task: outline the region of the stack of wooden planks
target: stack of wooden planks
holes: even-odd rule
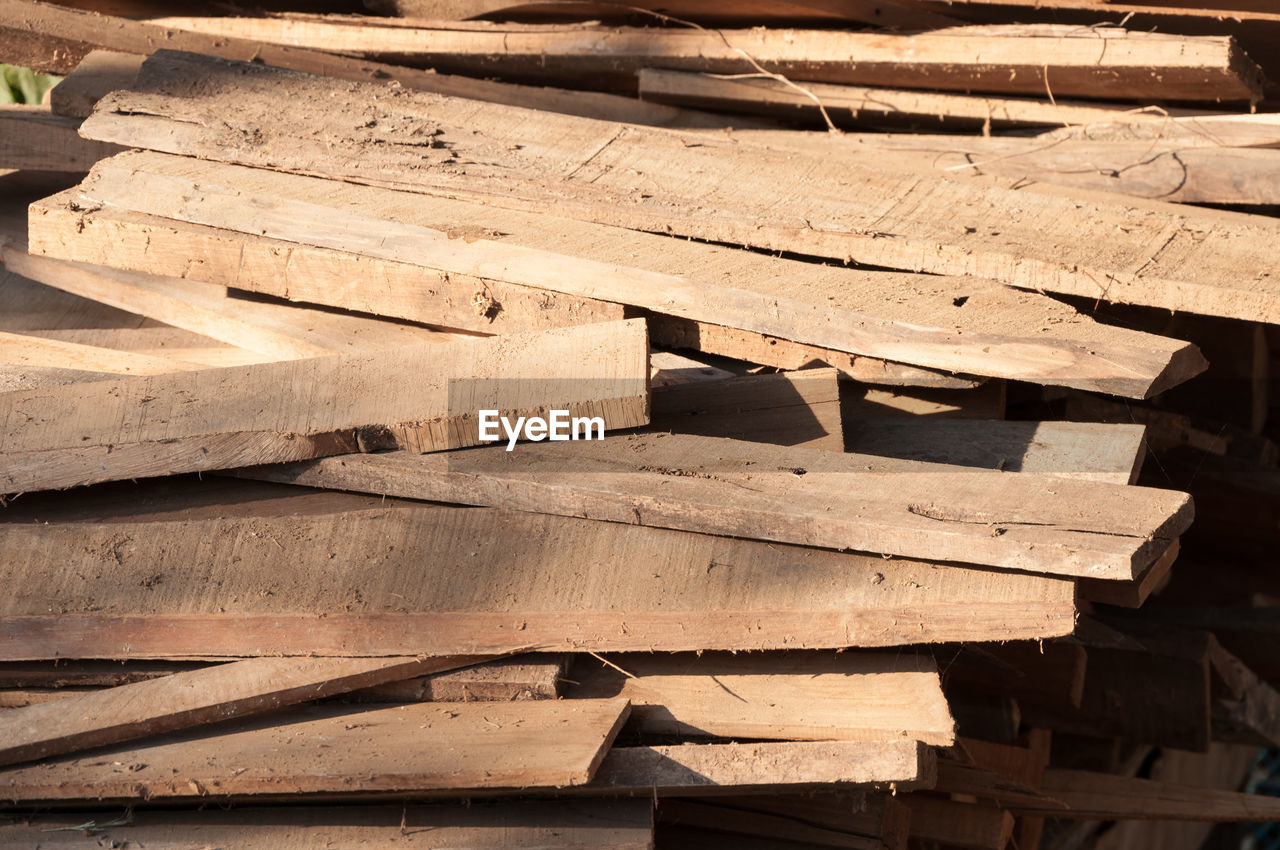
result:
[[[1271,415],[1280,342],[1280,122],[1269,108],[1272,14],[1249,0],[1136,6],[1078,0],[757,0],[741,5],[410,0],[297,5],[251,16],[214,4],[181,18],[160,3],[0,1],[0,60],[66,75],[44,105],[0,106],[0,586],[0,847],[919,848],[1195,848],[1241,824],[1280,820],[1280,800],[1248,790],[1261,752],[1280,747],[1280,589],[1269,568],[1280,539],[1280,420]],[[1074,14],[1120,17],[1085,27]]]

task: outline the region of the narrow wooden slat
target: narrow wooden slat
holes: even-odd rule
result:
[[[614,667],[592,659],[580,659],[571,675],[578,684],[569,690],[571,697],[628,697],[633,707],[631,727],[645,734],[757,739],[822,740],[892,740],[904,737],[943,747],[955,741],[953,724],[931,659],[854,653],[837,655],[794,654],[736,657],[705,655],[699,657],[620,655],[608,659]]]
[[[531,701],[515,703],[423,703],[372,709],[308,708],[204,734],[172,735],[143,745],[108,750],[109,757],[68,757],[0,771],[0,793],[10,801],[186,799],[247,797],[276,794],[423,792],[492,788],[567,787],[590,781],[628,712],[625,699],[589,701]]]
[[[275,481],[464,504],[478,504],[825,547],[957,561],[1069,575],[1129,580],[1148,567],[1190,523],[1191,505],[1185,494],[1092,482],[1042,478],[885,459],[684,435],[630,435],[591,443],[534,444],[512,453],[498,446],[445,455],[384,453],[249,470],[239,474]]]
[[[10,765],[248,715],[370,686],[483,661],[484,657],[452,657],[429,659],[394,657],[369,659],[250,659],[73,696],[69,699],[0,713],[0,765]]]
[[[640,98],[654,102],[704,108],[730,109],[775,117],[819,119],[818,103],[836,123],[842,126],[872,124],[937,126],[948,130],[999,127],[1072,125],[1090,123],[1160,120],[1152,113],[1132,115],[1133,105],[1078,101],[1037,99],[816,83],[804,83],[802,91],[770,78],[746,78],[645,67],[637,73]]]
[[[84,57],[71,73],[67,74],[50,92],[50,108],[53,114],[82,119],[88,116],[99,99],[109,92],[129,87],[134,81],[144,58],[140,55],[103,50],[94,50]]]
[[[761,742],[745,744],[685,744],[645,747],[615,747],[608,752],[592,782],[578,793],[591,792],[652,796],[755,793],[784,789],[793,791],[815,786],[882,784],[892,783],[902,789],[931,785],[934,777],[934,751],[917,741],[887,742]]]
[[[130,375],[155,375],[199,369],[200,365],[168,357],[127,352],[76,343],[0,331],[0,362],[6,365],[45,367]]]
[[[225,287],[57,260],[6,248],[3,252],[4,266],[23,276],[76,295],[279,359],[293,359],[339,353],[378,352],[416,344],[440,342],[461,337],[400,323],[300,307],[229,298]]]
[[[1009,812],[994,806],[962,802],[921,794],[911,794],[903,800],[910,812],[909,830],[913,838],[938,842],[944,845],[982,850],[1004,850],[1013,832],[1014,820]]]
[[[287,18],[160,18],[152,22],[165,28],[356,55],[396,59],[449,73],[532,75],[559,82],[580,74],[592,74],[593,85],[635,89],[635,74],[646,65],[740,75],[759,71],[759,63],[794,80],[966,91],[973,90],[1042,95],[1048,89],[1058,96],[1224,101],[1261,99],[1261,70],[1228,38],[1177,36],[1100,27],[1083,33],[1076,27],[1030,26],[959,28],[909,35],[811,30],[734,30],[613,28],[594,25],[541,25],[415,22],[415,26],[391,26],[295,16]]]
[[[180,472],[229,468],[266,460],[285,460],[399,444],[426,451],[478,442],[477,410],[532,411],[555,405],[575,416],[601,416],[607,428],[633,427],[647,422],[647,343],[642,320],[484,339],[418,344],[367,354],[340,355],[174,374],[131,377],[0,396],[0,420],[9,424],[1,439],[10,461],[0,473],[0,491],[10,493]],[[432,365],[424,372],[405,368],[417,355]]]

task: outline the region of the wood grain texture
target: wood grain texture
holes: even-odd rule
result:
[[[570,696],[603,698],[622,695],[633,704],[631,727],[643,734],[752,739],[812,740],[890,740],[908,738],[943,747],[954,743],[954,726],[931,658],[857,653],[839,654],[792,653],[748,656],[618,655],[609,659],[615,668],[589,658],[580,659],[570,676],[578,683],[569,690]]]
[[[112,374],[149,375],[186,371],[201,368],[198,364],[163,356],[128,352],[31,335],[16,334],[0,331],[0,363],[9,366],[25,366],[75,370]]]
[[[841,419],[839,383],[835,369],[812,369],[798,372],[734,377],[712,382],[702,382],[653,388],[651,398],[651,430],[719,437],[833,451],[844,451],[844,434]]]
[[[1191,522],[1191,504],[1186,494],[1084,481],[1003,473],[685,435],[629,435],[566,446],[536,444],[509,453],[500,447],[437,455],[382,453],[247,470],[238,474],[269,480],[463,504],[477,504],[840,549],[983,564],[1056,574],[1129,580],[1144,571]]]
[[[951,130],[962,129],[1076,125],[1090,123],[1160,120],[1152,113],[1131,115],[1135,108],[1130,104],[1026,98],[806,82],[803,92],[771,78],[742,78],[653,67],[640,69],[637,76],[640,98],[653,102],[694,107],[725,109],[791,119],[801,116],[817,120],[819,103],[838,126],[910,125]]]
[[[74,201],[75,193],[69,191],[40,200],[31,207],[29,227],[31,253],[147,274],[213,284],[299,301],[482,333],[523,331],[624,319],[623,306],[480,277],[444,274],[417,265],[271,239],[255,234],[222,230],[111,208],[87,210]]]
[[[214,226],[245,229],[244,204],[254,204],[253,230],[276,237],[386,258],[424,263],[449,274],[483,275],[578,296],[623,303],[685,318],[930,368],[1074,386],[1143,397],[1204,369],[1200,353],[1186,343],[1099,325],[1062,304],[987,281],[872,272],[822,266],[599,225],[580,224],[462,201],[391,191],[148,153],[133,153],[100,165],[82,188],[84,205],[114,205]]]
[[[277,794],[416,792],[493,788],[568,787],[589,782],[626,716],[625,699],[504,703],[423,703],[381,708],[309,708],[198,732],[167,736],[139,746],[117,747],[93,756],[71,757],[0,770],[0,794],[10,801],[188,799],[222,799]]]
[[[1157,98],[1164,100],[1248,101],[1261,99],[1262,72],[1230,38],[1179,36],[1100,27],[1085,32],[1070,26],[961,27],[912,35],[785,29],[732,30],[615,28],[596,25],[542,25],[415,22],[416,26],[383,25],[380,21],[297,16],[286,18],[160,18],[152,22],[165,28],[390,60],[471,75],[534,76],[557,83],[587,73],[597,88],[614,82],[617,88],[635,90],[635,73],[647,66],[748,75],[760,69],[744,56],[794,80],[966,91],[985,91],[1041,95],[1048,87],[1057,95],[1104,99]]]
[[[264,658],[250,659],[73,696],[66,700],[0,713],[0,765],[11,765],[262,712],[285,706],[485,660],[481,657],[451,657],[428,659],[396,657],[365,659],[292,659]]]
[[[85,172],[98,160],[119,153],[122,147],[81,138],[77,132],[80,121],[53,115],[45,105],[0,104],[0,168],[42,171]]]
[[[1110,196],[1068,197],[976,185],[931,174],[865,169],[837,158],[771,151],[738,140],[631,127],[407,92],[378,100],[390,127],[397,102],[432,115],[437,164],[427,166],[415,148],[415,170],[402,188],[437,191],[513,207],[646,230],[897,269],[992,278],[1029,289],[1258,321],[1280,317],[1274,260],[1256,246],[1275,243],[1280,233],[1272,219]],[[237,143],[240,133],[201,124],[199,104],[180,105],[190,84],[176,83],[174,57],[164,57],[164,73],[114,103],[104,100],[84,128],[94,136],[134,145],[150,135],[149,146],[191,153],[201,138],[204,155],[249,159],[253,151]],[[217,108],[218,122],[236,118],[244,130],[301,125],[303,114],[278,121],[283,82],[268,72],[226,71],[220,79],[209,64],[202,65],[200,97],[212,107],[218,90],[237,85],[232,108]],[[351,143],[370,136],[365,113],[348,117],[329,110],[320,126]],[[270,151],[302,153],[301,142],[288,133]],[[251,114],[244,90],[257,85],[267,95]],[[449,166],[453,156],[467,158],[466,171]],[[325,173],[336,173],[337,159],[324,156]],[[179,126],[156,117],[157,111],[183,120]],[[112,113],[127,108],[148,113],[131,117]],[[306,82],[289,81],[289,91],[305,91]],[[868,199],[851,209],[849,197]],[[539,145],[524,144],[535,131]],[[360,103],[386,90],[374,89]]]
[[[712,744],[683,744],[647,747],[615,747],[608,752],[592,782],[580,792],[640,795],[670,795],[737,794],[785,789],[793,791],[816,786],[849,786],[891,783],[904,790],[933,784],[935,751],[917,741],[887,742],[771,742]]]
[[[0,514],[0,562],[4,583],[16,590],[0,597],[0,656],[8,660],[60,658],[164,659],[290,655],[486,654],[536,645],[544,652],[802,648],[899,645],[916,642],[1025,639],[1071,633],[1075,618],[1073,583],[1056,578],[988,571],[529,513],[438,506],[229,480],[211,480],[182,486],[161,482],[59,495],[25,495]]]
[[[1135,483],[1145,455],[1144,426],[1084,423],[1004,421],[897,416],[855,417],[846,423],[846,449],[856,453],[888,457],[1123,484]]]
[[[68,73],[95,48],[147,56],[160,49],[181,50],[238,60],[255,62],[348,80],[389,80],[414,90],[445,92],[457,96],[643,124],[695,127],[725,127],[723,119],[706,113],[646,103],[630,98],[595,92],[575,92],[481,80],[359,60],[316,51],[270,45],[258,41],[186,32],[124,17],[87,11],[33,0],[5,0],[0,6],[0,38],[15,50],[8,58],[40,71],[61,74]]]
[[[9,461],[0,473],[0,491],[11,493],[181,472],[229,468],[274,459],[292,459],[400,444],[424,451],[478,442],[477,411],[486,408],[528,411],[556,408],[570,410],[572,416],[601,416],[608,428],[636,426],[647,422],[647,343],[642,320],[482,339],[411,345],[369,354],[348,354],[173,374],[130,377],[0,395],[0,437]],[[418,355],[431,367],[417,374],[403,367]]]
[[[279,360],[296,359],[340,353],[372,353],[410,346],[466,338],[460,334],[452,334],[401,323],[298,306],[232,298],[225,287],[53,259],[5,247],[1,255],[7,268],[28,278],[61,290]]]
[[[174,850],[233,846],[242,850],[305,850],[316,847],[399,847],[432,850],[445,846],[462,850],[523,850],[534,847],[550,850],[649,850],[652,846],[652,820],[649,801],[564,800],[531,802],[503,801],[453,804],[340,807],[241,807],[229,812],[213,809],[180,811],[134,810],[127,824],[105,826],[115,819],[98,812],[45,813],[26,822],[0,825],[0,846],[35,846],[71,850],[85,846],[85,831],[74,828],[89,822],[99,825],[94,837],[120,846],[165,847]]]

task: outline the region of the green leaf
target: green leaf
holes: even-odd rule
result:
[[[0,63],[0,103],[37,104],[41,103],[46,92],[62,78],[47,75],[37,74],[29,69]]]

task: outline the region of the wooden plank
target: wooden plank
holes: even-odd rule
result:
[[[922,794],[910,794],[903,799],[910,812],[910,834],[916,839],[938,842],[945,845],[982,850],[1004,850],[1013,832],[1014,818],[1009,812],[994,806],[963,802]]]
[[[1075,127],[1065,127],[1043,133],[1038,138],[1045,142],[1072,139],[1112,143],[1137,142],[1176,144],[1183,147],[1228,148],[1280,148],[1280,116],[1275,113],[1251,114],[1231,113],[1219,115],[1189,116],[1172,115],[1153,121],[1108,121],[1094,122]]]
[[[637,74],[640,97],[647,101],[691,107],[741,111],[773,117],[819,119],[819,103],[838,126],[901,126],[905,124],[951,130],[1111,123],[1124,128],[1125,122],[1160,121],[1158,114],[1137,112],[1130,104],[1038,99],[807,82],[799,90],[770,78],[748,78],[644,67]]]
[[[819,786],[829,792],[834,786],[893,785],[903,790],[933,784],[934,751],[917,741],[887,742],[759,742],[743,744],[683,744],[647,747],[615,747],[608,752],[592,782],[583,791],[647,796],[760,793],[784,789],[792,791]]]
[[[926,387],[875,387],[846,382],[841,387],[842,416],[845,423],[852,423],[866,419],[883,419],[887,417],[978,420],[993,421],[1002,420],[1006,414],[1007,387],[1004,380],[988,380],[979,387],[967,389],[953,389]],[[853,439],[853,434],[846,433],[846,441]]]
[[[1264,681],[1237,657],[1222,647],[1215,638],[1210,644],[1209,657],[1213,678],[1212,736],[1215,741],[1233,742],[1273,748],[1280,740],[1280,692]]]
[[[1052,768],[1045,772],[1044,792],[1067,805],[1066,809],[1051,809],[1019,804],[1015,807],[1021,812],[1040,812],[1058,818],[1107,820],[1158,819],[1185,821],[1254,822],[1280,819],[1280,800],[1266,796],[1100,773]]]
[[[127,377],[35,391],[0,394],[0,420],[9,423],[2,437],[10,461],[0,473],[0,491],[11,493],[173,473],[232,468],[263,460],[287,460],[401,444],[423,452],[479,442],[473,423],[480,408],[527,412],[546,409],[550,392],[571,416],[601,416],[607,428],[633,427],[647,422],[647,344],[642,320],[482,339],[420,344],[368,354],[339,355],[174,374]],[[432,365],[426,373],[405,370],[415,356],[425,356]]]
[[[1190,522],[1191,506],[1185,494],[1055,477],[1051,490],[1043,478],[789,447],[778,447],[686,435],[628,435],[567,447],[537,444],[509,453],[502,446],[446,455],[386,453],[247,470],[237,474],[268,480],[462,504],[477,504],[808,545],[990,565],[1056,574],[1130,580],[1155,561]]]
[[[1167,582],[1174,564],[1180,553],[1180,543],[1176,540],[1157,561],[1153,564],[1134,583],[1124,584],[1083,579],[1078,584],[1078,588],[1083,598],[1096,602],[1130,608],[1141,608],[1145,602],[1153,593]]]
[[[484,333],[540,329],[624,318],[624,306],[480,277],[441,274],[421,266],[297,244],[109,208],[87,211],[76,204],[70,191],[37,201],[31,208],[30,229],[32,251],[77,262],[217,284],[283,298]],[[785,369],[796,369],[818,362],[829,363],[856,380],[873,384],[972,387],[982,380],[788,341],[700,322],[686,322],[652,313],[648,318],[653,343],[690,348]]]
[[[1020,705],[1043,704],[1055,709],[1081,705],[1086,678],[1087,654],[1084,647],[1069,641],[1053,641],[1039,644],[1023,643],[1009,643],[1001,645],[971,645],[963,647],[939,647],[935,652],[940,667],[946,671],[945,681],[949,689],[956,688],[969,692],[1008,696],[1017,699]]]
[[[45,105],[0,104],[0,168],[43,171],[86,172],[98,160],[118,153],[123,149],[118,146],[81,138],[77,132],[80,121],[53,115]]]
[[[7,660],[61,658],[171,659],[287,655],[473,654],[512,651],[534,643],[543,651],[680,651],[889,646],[921,642],[1031,639],[1071,633],[1075,622],[1074,583],[1064,579],[1004,573],[528,513],[430,505],[221,479],[180,485],[163,482],[21,498],[0,513],[0,574],[5,584],[22,592],[0,596],[0,658]],[[46,679],[6,679],[38,686]]]
[[[5,247],[2,254],[7,269],[60,290],[281,360],[341,353],[373,353],[421,343],[437,343],[462,337],[400,323],[304,307],[229,298],[226,287],[57,260]]]
[[[622,306],[474,276],[441,274],[417,265],[297,244],[246,233],[237,233],[114,209],[85,210],[74,201],[74,192],[64,192],[33,204],[30,216],[31,251],[89,264],[225,286],[283,298],[447,327],[489,333],[534,330],[625,318]]]
[[[415,152],[416,169],[399,184],[406,189],[440,191],[493,204],[647,230],[888,268],[992,277],[1025,288],[1256,321],[1280,321],[1273,258],[1255,247],[1280,241],[1280,228],[1269,218],[1099,195],[1087,199],[1004,189],[899,170],[884,172],[827,157],[766,150],[731,139],[643,129],[420,95],[405,95],[431,114],[439,148],[469,159],[465,175],[448,168],[425,168]],[[141,144],[209,156],[229,157],[221,126],[199,127],[201,109],[159,92],[177,69],[169,56],[163,78],[150,80],[146,97],[130,92],[110,105],[105,100],[85,127],[96,136]],[[297,109],[280,121],[281,103],[311,84],[238,72],[217,120],[242,119],[241,130],[272,134],[274,128],[303,126],[308,119]],[[330,153],[302,156],[303,140],[278,130],[269,145],[274,166],[304,171],[309,160],[333,175],[340,166]],[[112,115],[111,110],[131,104],[183,119],[179,126],[157,119],[154,133],[143,132],[153,118]],[[366,113],[348,118],[330,110],[327,131],[355,141]],[[249,85],[259,87],[270,120],[246,112]],[[370,180],[368,167],[349,167],[342,177]],[[535,148],[521,146],[533,131],[543,142]],[[294,167],[280,163],[290,151],[300,155]],[[202,78],[220,73],[205,63]],[[848,197],[868,199],[851,210]],[[252,154],[241,149],[234,156],[247,160]],[[200,101],[213,107],[212,92]]]
[[[443,846],[468,850],[522,850],[533,847],[555,850],[649,850],[652,846],[652,815],[647,800],[575,800],[522,802],[503,800],[450,804],[341,807],[285,806],[187,810],[137,810],[124,820],[98,812],[42,813],[21,823],[0,824],[0,845],[74,849],[84,847],[86,830],[77,828],[89,823],[95,839],[118,846],[153,847],[236,847],[245,850],[303,850],[319,846]]]
[[[208,368],[245,365],[273,361],[274,357],[219,342],[209,337],[170,327],[156,325],[151,327],[133,328],[33,329],[24,332],[24,337],[106,349],[119,353],[161,358],[177,363],[186,363]]]
[[[652,397],[651,430],[721,437],[842,452],[845,448],[840,406],[840,394],[836,369],[813,369],[799,372],[736,377],[710,383],[696,383],[653,388]]]
[[[923,172],[936,171],[954,179],[976,179],[989,186],[1044,191],[1059,187],[1111,193],[1166,202],[1271,206],[1280,201],[1280,183],[1271,176],[1280,164],[1280,151],[1270,149],[1207,147],[1202,143],[1189,146],[1159,138],[1130,142],[1098,142],[1068,138],[1037,138],[871,133],[833,135],[782,130],[743,131],[743,140],[778,148],[818,154],[826,153],[857,161],[861,167]]]
[[[144,57],[136,54],[115,52],[106,50],[93,50],[81,60],[77,66],[50,91],[50,109],[56,115],[83,119],[88,116],[99,99],[111,91],[127,88],[133,84]]]
[[[946,389],[963,389],[977,387],[985,378],[948,373],[797,342],[770,335],[649,312],[647,317],[652,345],[698,351],[788,370],[798,370],[827,364],[853,380],[863,383],[877,385],[934,387]],[[57,254],[65,249],[60,246],[48,252]],[[65,250],[76,251],[75,246]]]
[[[642,734],[757,739],[812,740],[893,740],[907,737],[940,747],[954,742],[954,728],[932,658],[854,653],[831,654],[795,653],[742,657],[718,655],[614,656],[608,664],[589,658],[580,658],[570,677],[576,682],[568,695],[594,698],[625,697],[633,704],[631,727]]]
[[[310,50],[276,46],[257,41],[181,31],[130,18],[91,12],[33,0],[4,0],[0,5],[0,44],[16,48],[5,55],[19,64],[52,73],[68,73],[95,48],[147,56],[159,49],[182,50],[349,80],[387,80],[413,90],[440,92],[466,98],[507,103],[604,119],[656,125],[719,128],[727,126],[722,118],[708,113],[644,103],[633,98],[594,92],[581,92],[501,83],[354,59]]]
[[[501,701],[529,699],[554,699],[559,698],[568,663],[569,655],[536,656],[523,655],[507,659],[499,659],[461,669],[387,683],[352,693],[349,698],[359,701],[370,702],[432,701],[437,702]]]
[[[69,757],[0,770],[0,792],[10,801],[189,799],[221,799],[287,794],[457,791],[490,788],[552,788],[583,785],[593,776],[627,714],[627,702],[621,699],[503,703],[425,703],[373,708],[308,708],[199,732],[170,735],[139,746],[113,748],[93,757]]]
[[[397,61],[452,73],[533,77],[556,83],[589,74],[593,86],[635,90],[635,73],[648,66],[726,74],[757,74],[762,66],[795,80],[896,87],[1008,93],[1116,99],[1251,101],[1261,100],[1262,71],[1229,38],[1177,36],[1100,27],[1083,34],[1077,27],[1042,25],[963,27],[911,35],[819,30],[643,29],[582,24],[538,25],[419,21],[412,26],[384,26],[376,19],[329,19],[297,15],[285,18],[159,18],[151,22],[163,28]]]
[[[1145,455],[1144,427],[1140,425],[1107,425],[1088,423],[1000,421],[881,416],[851,419],[846,422],[846,448],[853,452],[879,456],[1125,484],[1135,483]]]
[[[408,194],[148,153],[132,153],[100,165],[81,189],[87,203],[123,205],[146,213],[174,215],[203,224],[244,229],[243,203],[254,203],[253,229],[268,235],[392,259],[426,263],[445,273],[482,274],[580,296],[631,304],[660,312],[919,366],[1146,396],[1203,369],[1199,352],[1184,343],[1095,324],[1067,306],[988,281],[960,281],[823,266],[604,226],[579,224],[457,200]],[[473,227],[502,237],[451,238]],[[343,207],[341,214],[312,200]]]
[[[70,698],[0,714],[0,765],[11,765],[254,714],[354,690],[483,661],[485,657],[451,657],[427,659],[396,657],[368,659],[306,659],[256,658],[76,695]]]
[[[200,365],[167,357],[127,352],[57,340],[0,331],[0,364],[12,366],[29,366],[79,370],[91,372],[136,375],[151,375],[199,369]]]

